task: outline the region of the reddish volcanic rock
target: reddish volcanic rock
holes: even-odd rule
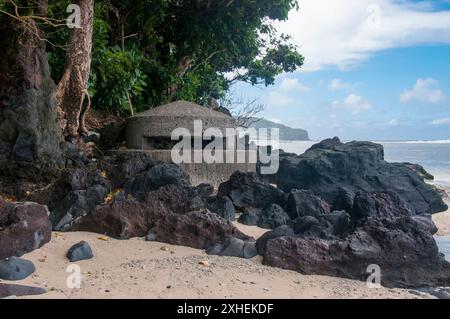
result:
[[[275,238],[269,234],[265,243],[261,238],[259,245],[265,246],[260,249],[264,255],[264,264],[276,267],[298,271],[304,274],[313,274],[343,277],[360,280],[366,280],[369,276],[367,269],[369,265],[378,265],[381,269],[381,283],[385,286],[407,287],[430,286],[448,286],[450,282],[450,263],[446,262],[439,252],[433,237],[432,221],[426,222],[427,217],[419,216],[402,216],[400,217],[371,217],[360,227],[346,237],[334,240],[329,240],[318,238],[304,238],[296,236],[283,236]]]
[[[156,241],[202,249],[206,249],[224,240],[228,237],[234,237],[244,240],[250,239],[229,222],[215,214],[196,211],[189,211],[188,200],[189,193],[183,188],[172,185],[148,193],[146,200],[142,202],[132,198],[122,201],[97,206],[94,211],[74,222],[71,230],[95,232],[122,239],[126,239],[134,237],[145,237],[150,231],[154,236]]]
[[[22,203],[24,204],[6,202],[0,199],[0,260],[13,256],[19,256],[39,248],[50,241],[52,228],[48,216],[48,211],[46,206],[41,205],[34,203]]]

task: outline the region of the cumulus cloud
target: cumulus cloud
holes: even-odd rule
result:
[[[322,0],[301,0],[300,5],[300,10],[291,12],[288,21],[278,23],[277,27],[282,33],[291,34],[294,41],[299,47],[305,58],[304,70],[313,71],[323,69],[329,66],[346,69],[367,59],[373,54],[379,51],[392,48],[431,44],[450,44],[450,10],[438,10],[433,7],[440,2],[426,0],[418,3],[394,0],[342,0],[338,1]]]
[[[352,90],[354,87],[355,86],[351,83],[342,81],[341,79],[334,79],[330,82],[329,87],[332,91],[345,90]]]
[[[280,91],[285,93],[292,92],[305,92],[310,90],[310,88],[300,83],[298,79],[295,79],[285,78],[281,81],[279,89]]]
[[[405,103],[412,102],[439,103],[446,99],[445,94],[440,90],[438,85],[438,81],[431,78],[425,79],[418,79],[413,88],[402,93],[400,97],[401,102]]]
[[[355,94],[351,94],[343,101],[336,101],[332,102],[332,105],[333,109],[344,109],[349,111],[353,114],[355,115],[368,110],[372,108],[372,106],[371,102],[362,97]]]
[[[441,118],[443,119],[438,119],[431,122],[430,124],[438,126],[443,125],[450,125],[450,118]]]

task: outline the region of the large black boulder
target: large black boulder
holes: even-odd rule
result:
[[[92,250],[90,246],[87,242],[83,241],[81,241],[71,247],[66,255],[70,262],[74,262],[79,261],[91,259],[94,257],[93,254]]]
[[[263,209],[255,208],[243,213],[239,218],[239,222],[251,226],[257,226],[266,229],[273,229],[285,225],[290,224],[291,220],[289,216],[282,207],[276,204],[272,204]]]
[[[138,198],[143,196],[150,191],[155,190],[161,187],[169,185],[188,185],[188,181],[187,178],[181,170],[180,167],[174,164],[157,164],[146,171],[127,182],[124,187],[127,193],[129,193]]]
[[[256,244],[256,248],[259,255],[265,256],[266,254],[266,246],[269,241],[280,237],[286,237],[293,236],[295,235],[294,231],[290,226],[286,225],[284,226],[280,226],[269,232],[267,232],[257,239]]]
[[[212,197],[212,198],[208,200],[207,207],[211,212],[216,214],[227,220],[232,221],[236,220],[235,212],[235,208],[232,201],[226,196],[221,196],[223,197]]]
[[[254,257],[258,254],[255,246],[255,242],[250,240],[249,241],[245,241],[241,239],[234,237],[228,237],[222,242],[220,242],[208,249],[207,252],[210,255],[214,255],[234,257],[243,258],[249,259]]]
[[[287,193],[294,189],[305,189],[309,190],[329,203],[338,206],[333,208],[340,210],[347,208],[351,200],[351,192],[356,193],[360,192],[365,193],[388,191],[392,191],[398,194],[412,209],[414,214],[431,214],[444,211],[448,208],[434,187],[424,182],[423,177],[418,174],[416,169],[412,169],[410,164],[396,163],[389,163],[384,160],[384,151],[382,145],[369,142],[357,142],[341,143],[337,137],[315,145],[300,156],[284,153],[280,153],[280,168],[277,174],[276,179],[279,187]],[[343,198],[343,188],[348,195]]]
[[[288,195],[287,204],[287,212],[292,219],[305,216],[318,216],[330,213],[331,209],[329,205],[325,201],[318,197],[314,195],[311,191],[299,190],[294,190]]]
[[[218,191],[218,196],[228,196],[238,210],[242,210],[252,208],[264,208],[273,203],[282,206],[284,206],[286,199],[286,194],[281,190],[260,179],[256,173],[244,173],[237,171],[232,175],[228,181],[221,184]]]
[[[293,230],[288,228],[277,229],[262,236],[257,243],[258,252],[264,256],[264,264],[294,270],[307,274],[315,274],[337,276],[361,280],[366,280],[368,276],[367,270],[370,265],[380,266],[382,273],[381,283],[386,286],[407,287],[415,287],[427,285],[436,286],[448,286],[450,282],[450,263],[446,262],[440,253],[433,236],[438,231],[429,215],[412,215],[409,208],[402,199],[391,192],[367,193],[363,203],[371,202],[367,207],[372,213],[364,215],[350,215],[343,211],[337,211],[316,217],[310,216],[301,217],[293,221]],[[359,209],[364,206],[359,204]]]

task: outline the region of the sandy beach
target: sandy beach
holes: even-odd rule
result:
[[[36,264],[36,272],[25,280],[8,284],[21,285],[44,288],[48,292],[41,295],[27,296],[22,298],[166,298],[184,299],[197,298],[334,298],[429,298],[429,295],[420,295],[399,289],[370,289],[364,282],[321,276],[307,276],[291,271],[263,266],[259,257],[249,260],[228,257],[208,256],[204,251],[178,246],[173,246],[155,242],[147,242],[140,238],[123,241],[112,239],[105,240],[98,234],[77,232],[79,233],[54,233],[52,241],[42,248],[24,256]],[[93,259],[76,263],[80,268],[82,275],[81,289],[68,289],[66,282],[69,275],[66,271],[70,264],[65,255],[70,246],[82,240],[89,242],[95,255]],[[258,228],[243,228],[258,233]]]
[[[156,242],[148,242],[141,238],[126,240],[118,240],[91,233],[81,232],[70,232],[66,233],[54,232],[50,243],[40,249],[23,256],[35,264],[36,272],[25,280],[14,282],[0,282],[0,295],[2,290],[27,287],[43,288],[47,293],[34,295],[31,288],[24,297],[18,292],[19,298],[55,298],[59,299],[110,298],[166,298],[185,299],[208,298],[254,298],[258,299],[271,298],[328,298],[337,299],[350,298],[359,299],[363,298],[374,299],[378,298],[401,299],[433,298],[428,295],[401,289],[390,289],[386,288],[370,289],[364,282],[324,276],[304,275],[295,272],[264,266],[260,256],[250,260],[231,257],[209,256],[204,251],[181,246],[174,246]],[[71,264],[65,256],[70,247],[82,240],[87,241],[93,249],[94,259],[77,262],[82,275],[81,287],[72,289],[67,287],[67,279],[72,273],[66,271]],[[450,211],[432,216],[439,229],[438,236],[450,236]],[[257,227],[247,226],[234,222],[238,228],[256,239],[267,231]],[[450,204],[449,197],[446,202]]]
[[[433,220],[438,228],[439,230],[437,234],[435,235],[440,236],[450,236],[450,209],[449,209],[445,212],[433,215]],[[450,188],[446,188],[445,191],[447,194],[445,201],[450,208]]]

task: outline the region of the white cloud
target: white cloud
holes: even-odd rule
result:
[[[305,58],[304,70],[313,71],[319,70],[330,66],[336,66],[342,69],[348,68],[369,58],[372,54],[386,49],[428,44],[450,44],[450,10],[444,11],[431,10],[437,1],[422,1],[418,4],[404,1],[392,0],[342,0],[338,1],[322,0],[301,0],[300,5],[300,10],[291,12],[288,21],[281,22],[276,25],[280,32],[292,35],[294,41],[299,47]]]
[[[354,87],[355,86],[351,83],[342,81],[341,79],[334,79],[330,82],[329,87],[332,91],[345,90],[352,90]]]
[[[446,99],[445,94],[439,89],[437,81],[431,78],[425,79],[418,79],[413,88],[402,93],[400,97],[401,102],[405,103],[412,102],[439,103]]]
[[[343,102],[339,101],[333,101],[332,104],[333,109],[344,109],[348,110],[353,114],[355,115],[368,110],[372,108],[372,104],[367,100],[362,97],[355,94],[350,94]]]
[[[450,125],[450,118],[441,118],[443,119],[438,119],[431,122],[430,124],[438,126],[443,125]]]
[[[302,84],[297,80],[299,79],[294,79],[284,78],[281,83],[279,89],[280,91],[285,93],[290,92],[305,92],[310,90],[310,88]]]
[[[268,94],[267,100],[267,104],[271,107],[291,106],[292,105],[296,102],[294,98],[288,94],[282,93],[275,91],[273,91]]]

